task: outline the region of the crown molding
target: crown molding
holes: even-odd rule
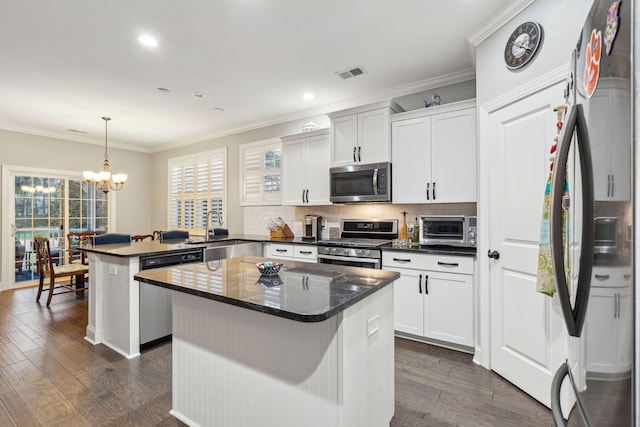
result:
[[[377,91],[375,95],[355,98],[310,109],[302,110],[293,113],[282,115],[272,119],[259,122],[248,123],[234,127],[228,128],[205,136],[173,143],[156,145],[150,149],[150,153],[155,153],[183,147],[261,128],[285,123],[290,121],[307,119],[314,116],[323,115],[339,111],[379,102],[388,101],[394,98],[445,86],[475,79],[475,69],[469,69],[392,88],[385,91]]]
[[[510,2],[502,11],[500,14],[495,15],[493,19],[489,21],[486,25],[468,39],[470,44],[474,47],[476,47],[485,40],[501,28],[508,22],[514,18],[533,3],[536,0],[519,0]]]

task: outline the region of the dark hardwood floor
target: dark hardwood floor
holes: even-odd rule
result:
[[[0,292],[0,426],[181,426],[185,425],[168,414],[171,407],[171,343],[166,343],[144,352],[141,357],[128,360],[103,345],[93,346],[83,339],[87,322],[87,298],[77,298],[72,294],[55,296],[49,308],[35,302],[35,288]],[[396,338],[396,411],[391,426],[553,426],[550,411],[495,374],[473,364],[470,355]]]

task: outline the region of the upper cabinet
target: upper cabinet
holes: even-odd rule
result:
[[[356,164],[363,164],[387,162],[391,161],[390,115],[402,111],[402,108],[392,101],[390,101],[333,113],[329,115],[331,119],[331,166],[346,166]]]
[[[393,115],[391,119],[392,127],[393,203],[452,203],[476,201],[476,117],[475,99]]]
[[[592,153],[594,178],[594,192],[595,200],[604,201],[625,201],[630,200],[631,183],[631,147],[629,143],[631,126],[629,113],[630,97],[629,84],[628,80],[605,78],[601,78],[598,84],[598,89],[589,101],[586,113]]]
[[[330,156],[330,141],[328,128],[310,132],[282,137],[283,145],[283,205],[330,205],[330,184],[329,180]]]

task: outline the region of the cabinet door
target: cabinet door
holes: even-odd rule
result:
[[[306,139],[305,166],[305,177],[307,193],[307,197],[306,204],[313,205],[330,205],[330,176],[329,172],[330,166],[330,146],[329,135],[320,135]]]
[[[617,292],[615,288],[606,288],[592,287],[591,289],[586,318],[586,358],[587,372],[604,373],[614,373],[617,362],[616,351],[616,294]]]
[[[473,327],[473,277],[468,275],[445,273],[440,273],[425,271],[427,278],[424,287],[425,296],[424,317],[424,333],[426,337],[470,347],[474,346]]]
[[[431,183],[431,167],[429,158],[431,134],[431,117],[420,117],[413,119],[401,120],[392,123],[392,154],[393,170],[392,191],[393,203],[427,203],[427,183]]]
[[[358,146],[356,156],[358,163],[366,164],[373,163],[386,162],[390,161],[391,155],[390,132],[390,111],[388,107],[357,114],[357,136]]]
[[[609,139],[611,154],[611,162],[610,171],[612,177],[611,200],[618,201],[625,201],[630,200],[631,189],[631,165],[632,161],[631,154],[631,137],[630,133],[631,127],[629,111],[629,91],[620,89],[612,90],[610,95],[611,107],[611,135]]]
[[[431,176],[432,184],[432,194],[431,201],[435,203],[470,202],[476,202],[476,109],[472,108],[448,113],[439,114],[432,116],[431,156],[430,158],[432,170]]]
[[[305,143],[303,139],[286,143],[283,147],[284,154],[283,169],[283,205],[303,205],[303,191],[305,188],[305,178],[304,153]]]
[[[420,289],[420,285],[424,287],[424,279],[425,273],[416,270],[400,269],[384,267],[385,270],[395,271],[401,273],[401,277],[394,282],[394,330],[420,336],[424,336],[423,307],[423,295],[420,291],[424,292],[424,288]],[[419,284],[420,276],[423,282]]]
[[[350,115],[336,118],[331,120],[332,138],[332,143],[331,152],[332,160],[331,162],[332,166],[345,166],[354,164],[354,151],[357,150],[357,114]]]
[[[616,324],[616,347],[617,351],[616,372],[630,372],[632,367],[633,359],[633,304],[631,288],[628,288],[620,288],[617,293],[618,299],[618,304]]]

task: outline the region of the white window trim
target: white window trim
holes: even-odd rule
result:
[[[178,229],[186,231],[193,235],[205,235],[205,229],[198,229],[176,228],[171,226],[171,202],[172,198],[171,189],[171,163],[183,162],[191,160],[200,160],[204,157],[223,154],[224,160],[223,186],[222,195],[224,206],[222,217],[222,222],[226,224],[227,222],[227,214],[229,210],[229,202],[227,189],[228,185],[227,186],[229,172],[227,147],[216,149],[178,157],[175,157],[167,159],[167,215],[166,230],[174,229]]]
[[[271,138],[263,140],[239,145],[239,196],[240,206],[251,206],[282,205],[282,199],[283,157],[282,142],[280,138]],[[271,145],[279,145],[281,149],[281,155],[280,159],[281,163],[280,167],[281,185],[280,198],[276,200],[264,201],[266,200],[254,201],[245,201],[245,181],[244,158],[244,150],[248,149],[252,149],[260,146],[265,147]]]

